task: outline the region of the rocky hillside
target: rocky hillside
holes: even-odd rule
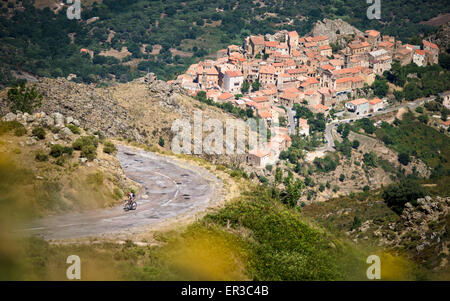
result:
[[[331,44],[332,43],[340,42],[344,37],[354,35],[362,35],[362,32],[356,28],[352,26],[346,22],[340,19],[333,20],[325,18],[323,21],[319,21],[315,23],[314,27],[310,33],[314,36],[328,36]]]
[[[32,114],[18,112],[17,114],[9,113],[3,117],[0,123],[0,177],[2,181],[0,188],[10,202],[2,202],[2,210],[16,210],[16,206],[23,206],[22,210],[32,215],[45,215],[70,210],[79,210],[111,206],[121,202],[125,193],[131,189],[138,190],[139,185],[128,179],[123,172],[119,162],[115,155],[116,149],[114,145],[96,133],[78,128],[79,121],[70,116],[65,116],[59,113],[49,115],[44,112]],[[13,206],[7,209],[3,206]]]
[[[104,88],[99,88],[92,84],[90,85],[72,82],[62,78],[54,79],[42,78],[36,83],[36,87],[43,96],[42,107],[37,109],[49,115],[56,113],[60,113],[66,116],[70,116],[78,121],[81,128],[88,129],[93,132],[98,131],[109,137],[121,138],[142,143],[156,144],[162,136],[167,142],[171,141],[172,134],[170,129],[173,121],[179,118],[184,118],[192,120],[194,109],[202,110],[204,118],[216,118],[220,120],[233,117],[216,108],[203,104],[187,95],[185,91],[176,85],[171,85],[157,79],[153,74],[149,74],[146,79],[142,78],[129,83],[116,85]],[[0,91],[0,115],[2,116],[9,112],[7,100],[7,91]],[[166,148],[170,146],[170,142],[166,144]]]
[[[445,52],[449,48],[450,42],[450,22],[446,22],[448,23],[442,25],[437,31],[437,32],[433,34],[428,38],[435,43],[439,46],[441,52]]]

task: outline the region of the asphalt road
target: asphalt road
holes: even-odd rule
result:
[[[118,157],[127,176],[142,185],[143,190],[141,194],[137,196],[137,210],[125,212],[122,205],[106,209],[98,209],[81,213],[73,213],[49,217],[35,221],[27,225],[19,231],[44,237],[46,239],[60,239],[93,236],[99,236],[107,234],[124,232],[158,224],[178,217],[196,213],[205,209],[215,200],[219,197],[222,184],[214,175],[202,168],[187,165],[166,157],[128,147],[118,146]]]

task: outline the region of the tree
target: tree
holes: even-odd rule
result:
[[[252,85],[252,91],[254,92],[259,90],[261,86],[260,82],[259,81],[255,81]]]
[[[398,160],[402,165],[407,166],[411,161],[410,157],[408,153],[399,153],[398,158]]]
[[[428,115],[423,114],[419,116],[418,119],[420,121],[425,124],[428,124],[429,119]]]
[[[396,100],[396,101],[400,102],[402,101],[404,97],[404,93],[401,91],[395,90],[393,93]]]
[[[164,147],[165,143],[165,141],[163,137],[161,135],[159,138],[158,144],[162,147]]]
[[[360,226],[361,228],[362,223],[361,219],[357,216],[354,217],[351,227],[351,230],[358,229]]]
[[[381,98],[382,97],[386,96],[387,93],[389,88],[387,84],[387,80],[381,79],[376,79],[372,85],[372,89],[373,89],[375,95]]]
[[[398,214],[401,214],[406,203],[409,202],[413,205],[416,205],[418,198],[423,198],[427,193],[424,187],[420,185],[417,181],[411,179],[407,179],[397,184],[392,184],[385,188],[382,194],[382,196],[388,207]]]
[[[281,183],[283,178],[283,170],[279,167],[276,168],[275,177],[275,182],[277,183]]]
[[[358,149],[359,145],[360,147],[360,142],[357,140],[353,140],[352,144],[352,148],[357,149]]]
[[[443,108],[441,112],[441,120],[443,121],[447,121],[448,117],[449,110],[447,108]]]
[[[301,195],[302,190],[304,187],[304,183],[300,180],[296,180],[295,182],[291,180],[290,180],[286,186],[285,195],[282,200],[283,202],[284,203],[290,207],[295,207],[297,204],[297,202]]]
[[[363,157],[363,160],[366,166],[367,165],[369,167],[377,167],[378,163],[378,160],[376,154],[372,152],[368,153],[365,153]]]
[[[248,81],[244,81],[241,87],[241,92],[244,94],[248,92],[249,91],[250,85]]]
[[[34,86],[30,87],[26,87],[24,82],[20,84],[12,87],[8,92],[8,99],[10,103],[10,107],[13,112],[17,111],[26,112],[31,114],[34,109],[42,105],[42,95],[37,92]]]

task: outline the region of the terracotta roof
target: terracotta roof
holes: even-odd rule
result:
[[[370,36],[372,37],[376,37],[380,35],[380,32],[379,32],[375,30],[368,30],[364,31]]]
[[[274,67],[270,65],[265,65],[267,66],[261,66],[260,71],[258,72],[262,73],[271,74],[275,74],[275,69]]]
[[[228,99],[232,97],[234,98],[234,95],[228,92],[226,92],[222,94],[218,97],[218,99],[223,100],[224,100]]]
[[[272,118],[272,114],[268,111],[262,111],[264,112],[259,112],[258,114],[261,118],[265,119],[268,118]]]
[[[427,46],[433,48],[437,50],[439,50],[438,46],[436,44],[429,42],[425,40],[423,40],[424,47],[425,46]]]
[[[312,40],[316,42],[320,41],[324,41],[328,39],[328,36],[316,36],[315,38],[314,36]]]
[[[326,106],[321,104],[317,104],[314,108],[317,110],[321,110],[326,111],[330,109]]]
[[[227,71],[224,73],[230,77],[236,77],[243,76],[241,72],[242,71]]]
[[[252,101],[256,102],[257,103],[265,102],[269,100],[268,99],[266,96],[258,96],[253,98],[252,97]]]
[[[309,127],[308,122],[308,120],[307,119],[299,118],[299,127]]]
[[[369,101],[370,105],[374,105],[382,102],[382,100],[378,98],[375,98]]]
[[[255,45],[264,45],[264,37],[258,36],[251,36],[250,39]]]
[[[368,101],[368,100],[364,98],[361,98],[359,99],[354,100],[348,102],[351,103],[356,106],[362,104],[367,103]]]
[[[322,69],[331,70],[335,70],[335,67],[331,66],[333,65],[328,64],[326,65],[321,66]]]
[[[265,41],[265,46],[268,47],[275,47],[275,46],[279,45],[280,42],[276,41]]]
[[[291,37],[298,37],[298,33],[296,31],[292,31],[288,33],[288,36]]]
[[[336,70],[332,73],[335,75],[345,74],[352,73],[350,74],[355,74],[360,72],[360,69],[355,67],[353,68],[345,68],[337,70]]]
[[[425,51],[418,49],[417,48],[415,52],[420,55],[423,56],[425,55]]]
[[[289,100],[293,100],[297,99],[297,95],[299,94],[296,93],[284,93],[280,95],[280,98]]]

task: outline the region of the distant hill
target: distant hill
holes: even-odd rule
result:
[[[76,81],[89,83],[107,79],[125,82],[141,76],[143,72],[149,70],[165,80],[173,79],[176,75],[184,72],[188,66],[201,57],[209,55],[230,44],[241,44],[244,37],[250,34],[270,34],[280,30],[295,30],[303,35],[311,31],[317,21],[325,19],[341,19],[362,31],[371,28],[378,30],[384,34],[393,35],[405,41],[432,33],[436,28],[423,23],[429,20],[450,13],[448,3],[438,0],[427,1],[415,0],[408,1],[394,0],[381,2],[381,20],[369,20],[366,16],[368,5],[366,1],[356,0],[339,1],[309,0],[280,1],[268,0],[229,0],[207,1],[202,0],[168,1],[120,0],[82,1],[81,20],[69,20],[66,16],[67,5],[61,5],[60,1],[42,0],[0,2],[0,86],[10,84],[17,80],[12,71],[27,72],[33,75],[49,77],[67,76],[72,73],[77,75]],[[128,51],[124,57],[103,56],[98,54],[121,52],[125,46]]]

